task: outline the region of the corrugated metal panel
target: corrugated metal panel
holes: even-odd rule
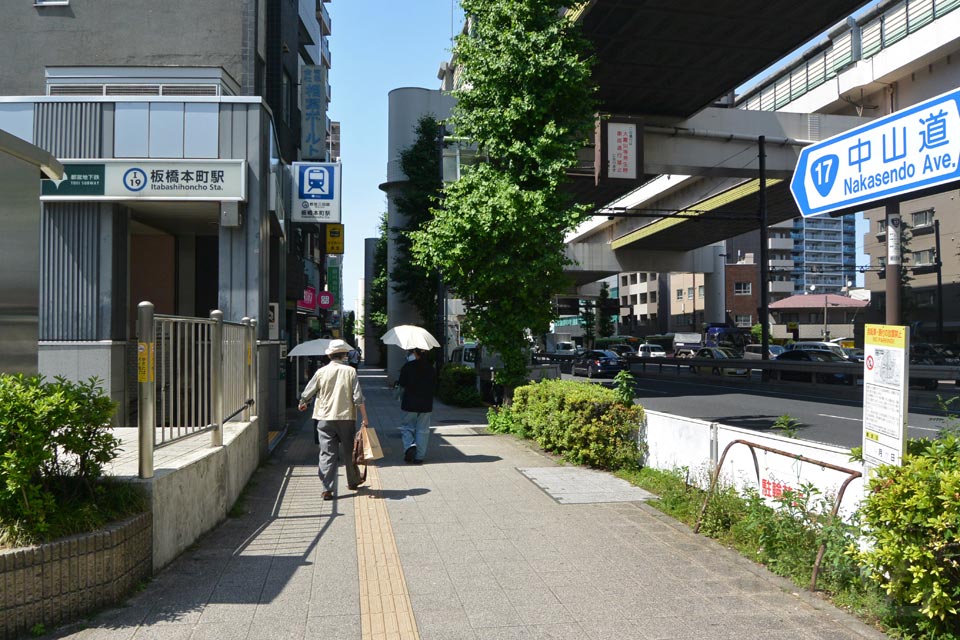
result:
[[[49,151],[57,158],[102,158],[102,103],[69,103],[38,103],[36,107],[35,130],[35,144]]]
[[[100,222],[99,203],[73,203],[45,203],[41,221],[40,274],[40,316],[39,341],[99,340],[97,328],[100,251]]]

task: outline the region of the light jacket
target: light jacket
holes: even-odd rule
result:
[[[357,405],[363,404],[365,400],[361,390],[356,372],[351,366],[332,359],[331,362],[317,371],[311,379],[301,396],[301,400],[305,403],[315,395],[316,399],[312,418],[319,420],[348,420],[355,421],[357,416]]]

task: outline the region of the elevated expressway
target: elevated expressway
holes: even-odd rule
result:
[[[634,271],[705,273],[706,321],[723,320],[723,248],[716,243],[760,227],[758,201],[759,181],[758,136],[765,136],[767,223],[771,224],[799,216],[787,186],[801,146],[864,123],[857,117],[732,109],[732,91],[865,5],[863,1],[801,2],[782,0],[696,0],[681,2],[633,0],[590,0],[572,12],[595,47],[594,75],[603,114],[630,119],[642,127],[643,166],[636,180],[596,180],[590,152],[571,174],[570,192],[576,201],[593,205],[597,215],[568,236],[568,255],[577,263],[569,272],[579,287],[613,274]]]

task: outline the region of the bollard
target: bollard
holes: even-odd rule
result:
[[[154,462],[153,458],[155,438],[156,393],[155,370],[155,356],[156,340],[154,324],[154,305],[147,301],[139,303],[137,312],[138,414],[139,454],[139,477],[143,479],[153,478],[154,472]]]
[[[212,310],[209,317],[214,321],[211,334],[211,382],[213,419],[214,425],[211,435],[211,447],[220,447],[223,443],[223,419],[224,415],[223,400],[223,313],[219,310]]]

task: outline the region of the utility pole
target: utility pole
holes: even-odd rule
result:
[[[943,332],[944,328],[944,313],[943,296],[942,273],[940,227],[940,220],[934,220],[935,240],[935,250],[936,254],[935,259],[937,283],[937,303],[938,307],[937,316],[937,341],[942,344],[944,340]]]
[[[758,136],[758,145],[759,187],[758,197],[760,236],[760,304],[759,321],[761,325],[761,360],[769,360],[769,275],[768,236],[766,190],[766,174],[765,136]],[[762,375],[767,377],[768,373],[764,368]]]
[[[901,265],[901,219],[898,202],[887,203],[885,208],[887,239],[887,260],[885,276],[886,304],[885,320],[887,325],[901,325],[900,277]]]

